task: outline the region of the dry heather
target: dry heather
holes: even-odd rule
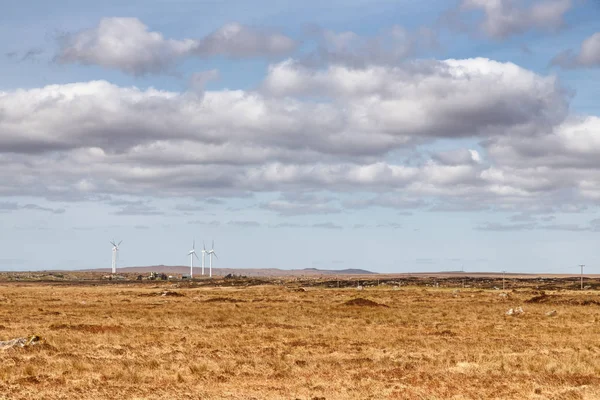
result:
[[[527,289],[501,297],[498,291],[405,288],[396,291],[390,288],[293,290],[280,286],[241,288],[183,289],[164,284],[159,288],[128,286],[45,286],[33,284],[2,285],[0,340],[33,334],[44,336],[47,344],[0,352],[0,398],[13,399],[168,399],[596,399],[600,398],[600,347],[597,333],[600,321],[600,309],[593,294],[581,295],[576,292],[556,292],[551,297],[525,302],[539,294]],[[504,315],[508,308],[523,306],[525,314],[512,317]],[[552,309],[558,312],[552,317],[544,315]],[[160,295],[167,289],[177,294]]]

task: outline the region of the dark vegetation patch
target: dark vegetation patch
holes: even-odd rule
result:
[[[252,302],[263,302],[280,303],[289,303],[290,301],[283,299],[278,299],[260,298],[256,298],[258,299],[253,299]]]
[[[289,324],[277,323],[265,323],[261,324],[257,324],[257,326],[262,327],[269,329],[288,329],[292,330],[297,329],[300,327],[293,325]]]
[[[349,306],[370,307],[382,307],[389,308],[389,306],[375,302],[374,301],[362,298],[355,298],[344,303],[344,305]]]
[[[42,380],[39,378],[35,376],[28,376],[21,378],[17,379],[17,383],[21,385],[32,384],[38,384],[42,383]]]
[[[167,297],[184,297],[185,295],[179,292],[166,290],[166,291],[147,293],[141,293],[137,295],[140,297],[154,297],[158,296]]]
[[[173,297],[183,297],[186,296],[182,293],[177,292],[173,291],[168,291],[168,290],[161,293],[160,296]]]
[[[60,330],[64,329],[89,333],[114,333],[122,331],[122,327],[113,325],[96,325],[80,324],[76,325],[64,324],[50,324],[50,329],[56,330]]]
[[[434,335],[439,336],[452,337],[456,336],[456,333],[450,330],[441,330],[443,331],[438,331],[434,333]]]
[[[593,298],[579,298],[569,297],[561,295],[549,295],[543,292],[542,293],[529,299],[525,301],[525,303],[536,304],[547,304],[570,305],[578,305],[582,306],[595,305],[600,305],[600,300]]]
[[[204,302],[209,303],[218,302],[237,303],[242,303],[247,302],[244,300],[231,298],[225,297],[216,297],[214,298],[209,298],[211,299],[204,300]]]

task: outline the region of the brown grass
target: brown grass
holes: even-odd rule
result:
[[[174,291],[185,296],[161,295],[173,285],[161,282],[158,289],[141,286],[59,286],[28,284],[6,284],[0,288],[7,301],[0,302],[1,340],[35,334],[45,337],[45,345],[0,352],[0,399],[179,399],[600,399],[600,346],[597,335],[600,322],[600,306],[588,300],[600,300],[597,295],[566,291],[545,293],[551,300],[525,302],[540,294],[529,289],[509,293],[509,297],[500,297],[498,291],[407,288],[374,287],[363,290],[311,288],[300,292],[280,286],[225,288],[180,288]],[[526,313],[512,317],[506,316],[505,311],[522,305]],[[557,310],[557,316],[547,318],[546,311]]]

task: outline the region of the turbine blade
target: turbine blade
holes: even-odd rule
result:
[[[212,247],[210,248],[214,249],[214,238],[212,241]]]
[[[118,245],[120,246],[123,241],[121,240]]]
[[[114,242],[115,241],[110,241],[110,243],[114,246],[116,246]]]
[[[194,253],[193,253],[196,258],[196,259],[200,260],[195,251]]]
[[[195,240],[194,238],[193,245],[193,249],[195,249]]]
[[[214,254],[217,259],[218,259],[218,257],[216,253],[216,252],[211,253]]]

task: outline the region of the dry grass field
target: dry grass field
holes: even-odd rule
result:
[[[600,399],[600,295],[573,291],[546,292],[546,297],[532,289],[512,291],[504,298],[495,290],[402,287],[396,290],[388,286],[368,288],[364,290],[312,288],[300,291],[282,286],[176,288],[174,283],[84,286],[25,283],[7,283],[0,286],[0,340],[34,334],[44,336],[46,344],[0,351],[0,399],[363,399]],[[525,312],[518,316],[505,316],[507,309],[522,306]],[[545,316],[551,310],[557,310],[556,316]]]

